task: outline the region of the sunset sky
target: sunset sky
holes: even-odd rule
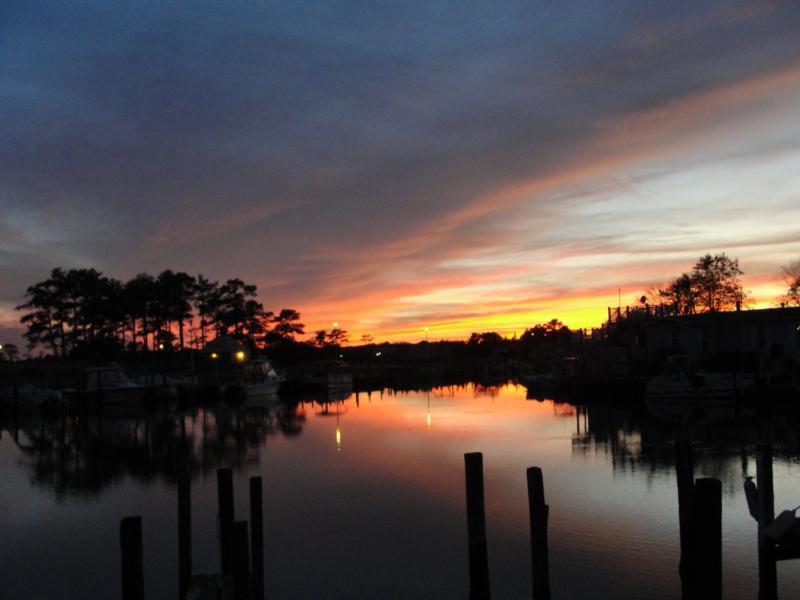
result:
[[[574,328],[600,324],[609,305],[633,303],[643,290],[688,270],[700,254],[723,251],[739,259],[756,305],[773,305],[780,290],[779,266],[800,258],[800,2],[697,2],[461,2],[196,2],[191,9],[165,2],[44,2],[5,0],[0,6],[0,342],[15,336],[24,289],[57,267],[94,267],[119,279],[170,268],[222,279],[237,276],[259,285],[259,297],[267,309],[296,308],[311,331],[337,322],[355,338],[367,332],[379,340],[421,340],[427,326],[433,339],[466,337],[471,331],[515,332],[556,316]]]

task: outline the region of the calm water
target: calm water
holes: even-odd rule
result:
[[[146,598],[177,598],[177,534],[175,474],[188,466],[192,474],[194,571],[217,572],[215,468],[234,467],[237,517],[246,518],[248,476],[264,477],[266,578],[268,594],[275,598],[466,598],[468,578],[463,453],[483,451],[490,567],[494,598],[530,598],[526,466],[542,466],[550,511],[551,582],[554,598],[678,598],[680,593],[677,500],[672,441],[680,426],[689,431],[698,446],[696,475],[717,477],[723,481],[724,597],[734,599],[757,598],[756,525],[747,512],[742,486],[743,473],[755,474],[754,448],[758,427],[753,416],[733,421],[733,411],[722,407],[706,414],[657,407],[632,409],[527,400],[524,388],[509,385],[501,388],[445,388],[426,393],[362,395],[326,407],[315,402],[243,413],[229,410],[196,411],[182,417],[114,418],[57,421],[25,420],[3,423],[0,441],[0,599],[119,598],[119,520],[135,513],[144,518]],[[780,413],[769,423],[776,443],[774,464],[776,512],[800,504],[797,415]],[[780,598],[795,598],[800,585],[800,560],[778,564]]]

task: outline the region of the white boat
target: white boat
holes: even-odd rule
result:
[[[249,400],[255,397],[273,395],[277,393],[283,380],[283,378],[278,374],[269,360],[265,358],[256,358],[245,363],[243,377],[241,384],[247,400]]]
[[[135,405],[143,402],[147,387],[135,382],[127,376],[119,365],[113,364],[106,367],[96,367],[87,369],[87,379],[86,392],[97,396],[100,403],[112,405]]]
[[[645,400],[694,399],[698,400],[732,398],[750,392],[754,385],[754,379],[752,375],[746,374],[708,373],[700,373],[690,376],[683,372],[661,375],[654,377],[648,381],[645,391]]]

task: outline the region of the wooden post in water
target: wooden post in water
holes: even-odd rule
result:
[[[680,547],[681,551],[679,571],[682,579],[684,591],[683,597],[688,597],[688,587],[692,562],[691,554],[692,548],[692,508],[694,492],[694,468],[692,446],[690,441],[686,440],[677,441],[675,458],[678,495]]]
[[[144,596],[143,567],[142,524],[141,516],[124,517],[120,524],[121,564],[122,582],[122,600],[143,600]]]
[[[251,576],[252,600],[264,600],[264,562],[263,529],[262,488],[262,477],[250,477],[250,511],[252,578]]]
[[[98,369],[96,380],[97,402],[98,409],[102,409],[104,400],[103,395],[101,373]]]
[[[695,483],[692,524],[694,543],[692,551],[692,560],[694,568],[693,584],[695,584],[694,597],[705,600],[722,600],[722,486],[720,480],[708,478],[698,478]]]
[[[181,475],[178,479],[178,541],[179,563],[179,600],[184,600],[191,584],[192,570],[191,513],[191,491],[189,475]]]
[[[12,388],[13,408],[13,413],[16,424],[19,414],[19,384],[17,375],[15,370],[13,370]],[[17,441],[17,436],[15,436],[15,441]]]
[[[468,539],[470,582],[470,600],[482,600],[490,598],[488,559],[484,497],[482,453],[473,452],[464,454],[465,464],[467,504]]]
[[[756,463],[757,479],[758,533],[759,589],[759,600],[773,600],[777,598],[777,568],[774,553],[774,543],[764,535],[764,530],[774,521],[774,498],[772,460],[772,446],[765,444],[760,444],[757,449]]]
[[[222,468],[217,470],[218,495],[219,515],[219,526],[221,565],[222,574],[225,575],[232,573],[231,547],[231,529],[234,522],[234,505],[232,472],[230,468]]]
[[[231,535],[232,555],[232,570],[234,585],[234,596],[235,600],[250,600],[250,563],[248,539],[248,525],[247,521],[235,521],[230,528]]]
[[[548,527],[549,507],[545,502],[542,472],[539,467],[529,467],[527,471],[527,479],[530,525],[532,566],[532,599],[537,600],[550,600],[551,596],[549,577],[548,540],[547,531]]]

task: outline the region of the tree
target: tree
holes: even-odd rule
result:
[[[66,271],[57,267],[46,280],[30,286],[25,295],[28,301],[16,308],[27,311],[19,320],[28,327],[25,336],[31,349],[39,344],[48,346],[55,355],[66,356],[80,346],[85,347],[108,341],[117,344],[122,336],[119,327],[122,317],[120,298],[122,286],[118,281],[106,277],[94,269],[73,269]]]
[[[716,312],[733,309],[745,299],[740,280],[743,273],[739,267],[738,259],[731,259],[724,253],[712,255],[708,254],[700,257],[693,268],[691,278],[698,305],[704,312]]]
[[[319,348],[327,347],[328,341],[328,335],[327,330],[316,330],[314,336],[311,341],[311,344]]]
[[[665,287],[658,290],[658,297],[660,301],[673,307],[675,314],[680,315],[687,315],[695,313],[697,304],[697,292],[692,278],[688,273],[684,273]]]
[[[572,331],[558,319],[554,318],[545,323],[538,324],[531,328],[526,329],[520,337],[520,341],[526,346],[544,343],[552,344],[561,341],[568,341]]]
[[[276,315],[272,319],[273,327],[271,331],[278,338],[282,340],[294,340],[296,335],[304,335],[304,324],[300,322],[300,313],[293,309],[284,308]]]
[[[192,300],[200,318],[200,335],[202,347],[206,345],[206,329],[213,325],[213,318],[215,311],[216,300],[219,296],[219,283],[210,281],[202,275],[198,275],[194,287]]]
[[[479,333],[473,332],[470,336],[467,342],[467,345],[472,346],[495,347],[502,343],[503,339],[501,335],[496,332],[487,332]]]
[[[39,344],[49,347],[55,356],[66,356],[66,333],[64,327],[64,314],[61,296],[62,285],[65,275],[62,269],[57,268],[52,271],[48,279],[28,287],[25,294],[26,302],[16,307],[17,311],[28,310],[19,321],[28,327],[24,335],[31,350]]]
[[[786,286],[786,291],[781,300],[788,305],[795,306],[800,306],[800,260],[796,260],[781,268],[784,282]]]
[[[54,355],[65,357],[79,350],[84,354],[96,355],[124,348],[126,341],[126,332],[131,331],[129,348],[149,350],[152,343],[172,347],[176,338],[183,350],[185,323],[193,324],[193,304],[199,314],[203,344],[206,336],[206,327],[214,327],[218,335],[229,334],[256,345],[267,330],[273,316],[256,298],[257,288],[238,279],[230,279],[221,286],[201,276],[196,279],[187,273],[164,270],[156,278],[143,272],[124,284],[93,269],[65,269],[55,268],[47,279],[28,287],[24,301],[16,310],[25,311],[20,320],[27,328],[25,336],[31,349],[38,345],[46,346]],[[276,320],[280,334],[290,337],[305,330],[296,310],[284,309]]]
[[[192,317],[192,308],[191,301],[193,297],[195,286],[195,278],[185,273],[166,270],[158,275],[156,282],[156,298],[157,318],[159,325],[159,329],[165,329],[171,332],[171,323],[176,323],[178,328],[179,349],[184,350],[184,322]]]
[[[230,279],[215,289],[210,303],[211,319],[210,324],[214,326],[218,335],[229,335],[249,342],[255,347],[256,340],[265,333],[273,313],[265,311],[262,304],[254,299],[257,295],[257,286],[245,283],[240,279]]]
[[[141,335],[143,348],[148,351],[148,334],[154,332],[151,322],[151,314],[153,309],[154,297],[156,293],[156,281],[150,274],[141,273],[125,283],[122,294],[124,308],[131,325],[133,347],[137,349],[137,333]],[[140,325],[137,330],[137,321]]]
[[[732,259],[724,253],[711,255],[707,254],[697,260],[690,273],[683,273],[676,279],[657,291],[657,300],[670,307],[675,315],[689,315],[698,312],[716,312],[733,309],[739,304],[748,300],[741,286],[741,277],[743,273],[739,267],[738,259]]]
[[[327,340],[328,344],[337,348],[343,345],[349,340],[349,336],[347,331],[339,328],[340,327],[334,327],[327,335]]]
[[[19,352],[16,344],[10,343],[7,343],[0,345],[0,350],[8,357],[9,361],[14,362],[18,356]]]

